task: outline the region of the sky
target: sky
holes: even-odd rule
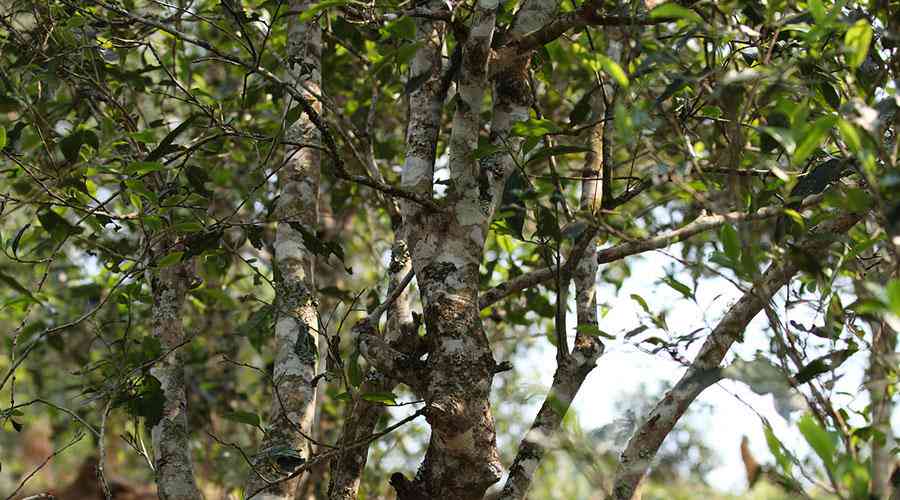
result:
[[[790,448],[804,453],[809,450],[799,432],[776,411],[771,395],[757,395],[743,383],[726,380],[707,388],[698,399],[697,404],[706,403],[713,411],[692,416],[696,429],[703,429],[705,441],[718,453],[721,464],[706,477],[711,485],[724,491],[739,492],[746,488],[746,479],[739,451],[741,437],[747,434],[753,454],[762,462],[773,462],[765,440],[759,414],[770,422],[776,435]],[[632,275],[618,292],[610,284],[598,283],[598,302],[609,304],[611,312],[600,320],[600,329],[612,333],[622,333],[642,324],[643,310],[629,295],[636,293],[642,295],[654,311],[666,304],[669,309],[667,321],[672,332],[687,333],[704,326],[711,328],[742,292],[724,278],[706,278],[696,290],[697,303],[684,298],[672,288],[655,284],[673,261],[661,250],[630,259]],[[608,341],[606,352],[584,384],[574,404],[581,426],[586,429],[598,428],[620,418],[612,404],[620,397],[636,391],[641,384],[657,388],[662,381],[677,382],[685,368],[665,354],[649,354],[622,340]],[[869,401],[862,383],[867,356],[861,353],[853,356],[841,367],[849,373],[837,382],[833,392],[850,394],[834,396],[841,403],[850,403],[851,407],[862,410]],[[751,323],[742,342],[734,345],[725,362],[736,359],[753,360],[756,351],[768,351],[768,334],[763,332],[768,322],[762,312]],[[810,325],[815,318],[809,311],[794,307],[784,319]],[[549,348],[540,353],[544,363],[554,363],[553,350]],[[709,330],[705,330],[701,339],[693,344],[687,358],[692,359]],[[900,427],[900,412],[895,411],[893,418],[894,431]],[[549,386],[553,373],[542,373],[544,386]],[[681,251],[674,245],[667,251],[677,255]],[[802,415],[802,411],[791,414],[794,420]],[[689,284],[689,278],[676,276]],[[850,424],[862,424],[861,418]]]

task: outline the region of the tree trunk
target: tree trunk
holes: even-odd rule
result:
[[[311,384],[316,374],[317,340],[319,329],[314,292],[314,254],[305,246],[303,233],[315,234],[318,223],[318,202],[320,153],[317,148],[292,145],[285,150],[285,164],[279,172],[281,194],[276,206],[277,226],[275,240],[276,295],[275,358],[272,377],[274,393],[266,435],[254,460],[254,468],[247,479],[246,491],[248,495],[264,490],[254,498],[286,500],[293,498],[298,479],[283,480],[271,485],[267,482],[282,479],[309,457],[309,435],[315,407],[315,387]],[[315,21],[307,23],[300,22],[296,13],[308,8],[312,3],[305,0],[292,0],[289,5],[288,48],[287,60],[291,62],[290,78],[303,97],[318,112],[322,111],[319,96],[321,89],[321,29]],[[305,112],[287,131],[285,140],[295,144],[320,144],[320,133]]]

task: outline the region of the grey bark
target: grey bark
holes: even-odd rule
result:
[[[581,254],[572,256],[579,261],[563,266],[562,281],[556,285],[561,289],[568,287],[569,269],[574,267],[573,279],[576,293],[576,336],[572,352],[568,352],[562,342],[558,346],[557,366],[551,387],[527,434],[521,443],[505,484],[499,496],[499,500],[515,500],[524,499],[532,483],[534,474],[547,450],[560,430],[564,418],[587,376],[592,371],[603,352],[603,344],[589,332],[597,326],[596,277],[598,268],[596,231],[590,230],[584,233],[583,237],[588,239]],[[582,174],[582,190],[580,198],[580,214],[587,217],[599,217],[603,200],[604,186],[610,179],[603,179],[604,147],[604,135],[607,129],[611,130],[611,123],[598,122],[590,129],[589,138],[591,149],[586,158]],[[605,104],[598,98],[595,102],[596,115],[604,116]]]
[[[275,356],[272,378],[274,395],[266,434],[254,459],[254,467],[248,477],[245,490],[249,493],[261,490],[254,498],[284,500],[293,498],[299,478],[268,484],[288,475],[309,456],[309,435],[315,407],[315,387],[311,384],[316,374],[317,342],[319,329],[314,294],[314,254],[306,248],[300,227],[315,234],[318,223],[318,201],[320,157],[319,149],[313,147],[289,146],[285,152],[285,164],[278,174],[281,193],[275,212],[278,221],[275,238],[276,299]],[[304,100],[319,114],[322,108],[317,96],[321,91],[321,29],[316,22],[302,23],[293,15],[288,17],[288,56],[290,77]],[[307,114],[303,114],[287,131],[286,140],[293,144],[321,144],[320,132]],[[301,12],[313,3],[306,0],[291,0],[288,7],[291,12]]]
[[[162,418],[151,429],[158,497],[163,500],[193,500],[203,498],[195,483],[187,429],[187,402],[185,388],[183,360],[179,349],[185,342],[182,322],[184,305],[188,284],[193,277],[193,261],[174,264],[154,271],[151,275],[151,286],[153,297],[152,328],[153,334],[160,342],[162,350],[166,355],[150,369],[151,374],[160,381],[165,400]],[[169,246],[159,244],[160,250]]]

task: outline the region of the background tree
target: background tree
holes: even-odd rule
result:
[[[706,388],[728,378],[770,395],[812,451],[790,450],[763,421],[775,464],[766,469],[785,492],[813,496],[897,498],[900,488],[890,480],[897,450],[890,421],[896,398],[900,286],[897,83],[900,6],[897,2],[559,2],[546,0],[447,2],[258,1],[0,1],[0,133],[1,324],[8,335],[0,363],[5,441],[35,425],[53,428],[51,461],[76,460],[66,449],[97,448],[100,491],[111,496],[106,464],[153,476],[160,498],[185,499],[230,495],[258,498],[351,498],[395,495],[399,499],[552,496],[550,468],[584,476],[589,493],[627,500],[671,482],[665,470],[693,478],[704,464],[674,466],[662,457],[681,418]],[[565,415],[609,345],[635,345],[686,366],[664,395],[626,419],[617,447],[597,449]],[[665,305],[643,296],[665,288],[697,303],[699,288],[727,282],[741,293],[733,304],[710,314],[711,325],[686,333],[669,327]],[[632,324],[597,295],[597,282],[622,287],[637,256],[660,251],[675,264],[632,299],[645,311],[644,324]],[[554,377],[532,422],[517,411],[529,407],[515,390],[544,367],[528,361],[546,348],[555,351]],[[763,349],[750,361],[729,354],[758,315],[768,321]],[[865,404],[842,398],[836,382],[866,358]],[[13,461],[10,498],[32,488],[25,462]]]

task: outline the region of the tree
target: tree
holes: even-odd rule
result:
[[[779,397],[803,395],[808,413],[796,423],[821,463],[811,470],[766,427],[781,476],[801,491],[813,484],[840,498],[892,498],[900,489],[888,480],[896,452],[890,421],[896,390],[896,332],[900,324],[900,241],[896,236],[899,8],[898,2],[560,2],[543,0],[410,3],[286,0],[258,1],[3,1],[0,146],[2,150],[3,324],[9,332],[0,388],[10,397],[2,419],[16,429],[43,414],[83,426],[102,450],[125,445],[152,465],[160,499],[200,499],[203,488],[240,489],[250,498],[358,498],[372,443],[399,435],[422,416],[430,432],[416,473],[377,477],[373,492],[389,483],[399,499],[480,499],[497,483],[501,499],[525,498],[544,457],[555,450],[567,411],[610,341],[638,344],[685,362],[685,373],[637,424],[609,480],[611,498],[634,499],[665,438],[704,389],[728,377]],[[724,276],[743,293],[709,331],[671,332],[658,305],[634,294],[652,325],[620,325],[618,337],[601,329],[597,280],[621,285],[633,257],[671,247],[681,252],[661,286],[695,301],[698,287]],[[491,393],[499,373],[528,377],[517,359],[533,342],[504,348],[502,336],[541,332],[557,353],[553,382],[509,463],[502,460]],[[872,403],[855,422],[832,389],[845,361],[860,351],[869,352],[868,388]],[[767,320],[770,351],[751,363],[727,357],[760,312]],[[788,318],[793,309],[810,305],[825,326],[805,326]],[[75,409],[62,402],[77,393],[90,404]],[[402,418],[389,408],[414,408]],[[123,439],[109,445],[110,428]]]

